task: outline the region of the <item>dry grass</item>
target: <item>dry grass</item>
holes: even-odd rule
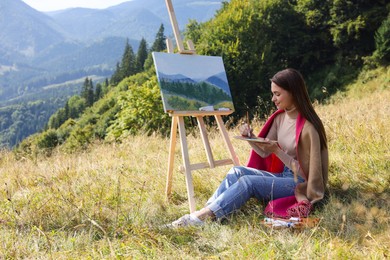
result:
[[[328,105],[318,105],[317,110],[324,122],[329,136],[330,160],[330,183],[331,195],[327,204],[314,213],[322,220],[316,228],[300,231],[267,229],[260,224],[263,206],[252,200],[241,211],[230,218],[227,224],[209,223],[204,228],[172,230],[163,228],[163,224],[167,223],[188,212],[184,175],[178,171],[174,172],[172,201],[166,202],[164,194],[169,140],[156,136],[146,137],[138,136],[129,138],[120,144],[95,144],[86,152],[75,154],[55,153],[49,158],[41,158],[36,161],[15,159],[12,153],[3,151],[0,157],[0,238],[0,258],[68,259],[83,258],[170,258],[285,259],[383,259],[389,257],[390,236],[389,219],[390,141],[388,137],[390,126],[390,76],[388,71],[378,78],[366,74],[360,80],[369,82],[364,85],[359,83],[347,94],[338,94]],[[219,183],[230,166],[194,171],[193,175],[198,208],[204,203]],[[188,135],[191,163],[203,162],[207,159],[199,137]],[[211,131],[210,140],[215,159],[223,159],[229,156],[217,131]],[[249,148],[245,142],[231,139],[242,164],[246,162]],[[182,163],[179,143],[175,159],[176,168]],[[360,94],[363,90],[356,91],[361,85],[369,89],[364,96]],[[229,132],[231,136],[235,135],[234,129]],[[262,126],[258,122],[257,129]]]

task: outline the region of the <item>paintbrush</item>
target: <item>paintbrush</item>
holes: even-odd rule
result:
[[[247,118],[248,132],[247,134],[250,139],[251,137],[251,129],[249,116],[249,112],[247,110]]]

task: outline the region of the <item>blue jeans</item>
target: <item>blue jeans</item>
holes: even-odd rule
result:
[[[275,174],[243,166],[234,166],[229,171],[227,175],[210,199],[206,202],[206,207],[210,209],[217,218],[221,218],[238,209],[247,202],[250,198],[254,197],[260,200],[270,200],[294,195],[294,190],[297,184],[294,180],[293,172],[285,166],[283,172],[279,174]],[[298,182],[304,182],[303,178],[298,177]]]

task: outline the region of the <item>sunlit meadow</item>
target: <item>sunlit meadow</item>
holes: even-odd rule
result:
[[[176,146],[175,166],[171,199],[166,201],[165,190],[168,159],[169,139],[156,136],[131,136],[119,144],[98,143],[91,145],[87,151],[71,154],[58,151],[48,158],[44,157],[15,159],[12,152],[2,151],[0,160],[0,258],[9,259],[21,258],[46,259],[104,258],[213,259],[383,259],[389,258],[390,238],[389,218],[390,206],[390,141],[388,134],[390,127],[390,69],[363,74],[348,91],[337,94],[326,105],[315,105],[317,110],[325,125],[328,134],[330,155],[330,196],[325,205],[314,212],[313,217],[320,217],[320,222],[315,228],[300,230],[285,229],[275,230],[261,225],[263,206],[253,199],[225,222],[208,222],[205,227],[177,229],[168,229],[163,225],[189,212],[184,175],[177,168],[182,164],[180,144]],[[201,208],[231,166],[193,171],[197,207]],[[187,134],[191,163],[207,161],[200,136],[196,132]],[[210,129],[210,142],[216,160],[230,157],[218,131]],[[249,146],[244,142],[232,138],[233,145],[241,163],[245,164],[249,154]],[[229,129],[229,136],[237,135],[237,128]],[[260,129],[263,122],[255,122],[256,131]]]

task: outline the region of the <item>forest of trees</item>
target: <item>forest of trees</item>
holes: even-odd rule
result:
[[[160,86],[162,90],[168,93],[174,93],[177,95],[181,95],[189,98],[193,98],[211,104],[215,104],[222,101],[227,101],[231,99],[231,97],[221,89],[209,83],[205,82],[195,83],[173,82],[162,79],[160,82]]]
[[[270,87],[269,78],[276,72],[289,66],[300,70],[306,79],[312,100],[324,101],[348,82],[353,81],[361,70],[390,65],[390,5],[385,1],[359,1],[341,0],[321,1],[309,0],[299,1],[269,0],[265,1],[251,0],[246,1],[232,0],[224,3],[213,19],[204,23],[190,20],[183,34],[186,39],[193,39],[198,54],[217,56],[222,56],[226,70],[235,106],[234,118],[239,119],[250,108],[252,116],[268,116],[272,106],[268,102],[270,95]],[[150,49],[143,39],[136,55],[127,43],[121,62],[117,64],[115,72],[109,80],[94,89],[91,79],[85,79],[82,93],[69,99],[64,107],[50,118],[46,131],[24,140],[16,149],[21,153],[26,153],[36,147],[49,150],[61,143],[64,149],[81,149],[96,139],[111,141],[119,140],[129,134],[152,133],[168,134],[170,129],[169,116],[164,113],[152,59],[151,52],[165,50],[164,28],[162,24]]]
[[[115,71],[108,82],[108,78],[103,84],[97,84],[95,89],[92,80],[87,77],[84,82],[80,95],[76,95],[72,97],[66,102],[65,107],[58,110],[50,119],[48,124],[48,128],[54,129],[58,128],[69,119],[76,119],[83,113],[85,109],[92,106],[97,101],[103,97],[109,90],[109,86],[115,86],[124,79],[131,76],[144,71],[145,63],[151,51],[161,51],[165,49],[165,38],[160,36],[164,34],[164,28],[162,24],[161,26],[155,40],[154,47],[150,50],[148,50],[146,39],[141,39],[137,54],[133,54],[135,53],[127,40],[121,62],[117,63]],[[160,47],[164,49],[159,49]]]
[[[307,80],[312,98],[322,100],[337,91],[342,85],[354,79],[363,65],[386,65],[389,61],[389,4],[385,1],[352,1],[348,0],[316,1],[312,0],[296,1],[271,0],[267,1],[232,1],[225,4],[216,17],[208,22],[200,25],[195,21],[190,22],[187,27],[186,36],[194,41],[198,52],[205,55],[223,56],[232,93],[235,99],[236,110],[241,114],[246,107],[254,107],[258,104],[257,96],[268,101],[269,95],[269,79],[273,74],[282,69],[288,67],[299,69]],[[369,61],[374,51],[377,59]]]
[[[64,98],[58,99],[40,97],[46,101],[31,102],[27,97],[23,105],[10,105],[0,110],[0,117],[2,120],[0,127],[0,147],[5,148],[13,147],[30,135],[48,129],[57,129],[69,119],[76,119],[84,112],[86,108],[91,107],[95,102],[101,98],[109,91],[109,87],[117,85],[122,79],[140,72],[144,71],[144,65],[149,53],[153,50],[160,51],[165,49],[165,43],[164,28],[161,24],[152,48],[148,49],[146,39],[141,39],[136,55],[128,41],[126,43],[124,53],[121,62],[118,62],[117,67],[110,80],[106,79],[104,82],[98,83],[94,86],[92,79],[87,77],[82,85],[80,95],[75,94],[75,90],[81,88],[77,87],[69,87],[68,95],[70,95],[69,99]],[[60,104],[64,104],[63,108],[57,109]],[[148,65],[148,67],[151,63],[151,57]],[[41,92],[35,95],[43,95]],[[39,112],[39,116],[35,115]],[[37,113],[37,106],[39,109]]]
[[[51,104],[58,103],[64,103],[65,100],[58,99],[51,101],[43,101],[29,102],[25,104],[21,105],[12,105],[5,108],[0,108],[0,144],[5,147],[11,147],[20,142],[26,137],[26,134],[32,134],[41,131],[41,126],[36,122],[47,122],[51,116],[51,115],[55,113],[58,108]],[[29,122],[28,124],[24,124],[24,122]]]

